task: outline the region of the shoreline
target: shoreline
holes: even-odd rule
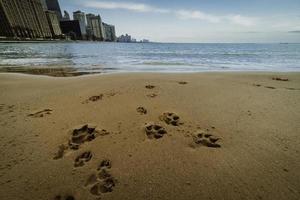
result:
[[[71,66],[59,66],[61,67],[56,66],[46,67],[47,66],[41,67],[35,67],[19,66],[21,67],[16,66],[12,67],[12,66],[8,67],[2,66],[0,69],[0,74],[23,74],[35,76],[63,77],[73,77],[86,76],[97,75],[130,74],[184,74],[219,73],[255,73],[260,74],[281,73],[285,74],[296,73],[300,73],[300,71],[279,71],[281,70],[276,71],[256,70],[214,70],[192,71],[185,71],[187,72],[179,71],[124,71],[111,68],[108,70],[104,69],[101,71],[88,70],[86,71],[79,71],[75,68]]]
[[[169,199],[180,200],[209,199],[243,199],[247,200],[260,199],[285,199],[296,200],[300,198],[300,165],[299,137],[300,127],[300,72],[292,73],[283,73],[269,72],[265,73],[245,72],[239,73],[210,72],[206,73],[176,74],[170,73],[128,73],[92,75],[64,78],[35,75],[0,73],[0,150],[3,156],[0,162],[0,199],[10,200],[21,199],[27,200],[54,199],[59,196],[82,200],[106,199],[111,200]],[[93,135],[88,140],[85,134]]]

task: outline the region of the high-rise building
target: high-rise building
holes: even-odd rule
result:
[[[0,0],[0,35],[7,37],[24,38],[51,38],[52,35],[40,0]]]
[[[99,16],[101,15],[96,16],[93,14],[88,14],[86,15],[87,23],[87,27],[88,33],[90,37],[96,40],[100,40],[103,41],[104,39],[104,30],[101,17]]]
[[[86,20],[85,13],[80,11],[81,10],[77,10],[79,11],[73,12],[73,18],[74,20],[78,20],[79,22],[82,36],[85,37],[86,33]]]
[[[47,5],[46,0],[41,0],[42,6],[44,10],[48,10],[48,9]]]
[[[56,12],[57,15],[59,20],[63,19],[62,18],[62,15],[60,7],[58,0],[46,0],[46,2],[48,10],[50,10]]]
[[[60,25],[56,12],[47,10],[48,11],[45,11],[48,22],[53,38],[57,38],[62,35],[62,31],[61,30]]]
[[[115,26],[104,23],[103,24],[105,36],[105,38],[104,36],[105,41],[115,42],[117,38],[116,39]]]
[[[64,15],[62,19],[60,20],[64,21],[68,21],[71,20],[70,17],[69,13],[65,10],[64,13]]]
[[[119,37],[117,39],[118,42],[127,43],[131,43],[132,41],[133,43],[132,38],[130,35],[126,34],[127,35],[122,35]]]
[[[82,40],[83,38],[82,36],[80,24],[78,20],[71,20],[67,21],[60,21],[60,26],[63,34],[67,35],[68,36],[73,40]]]

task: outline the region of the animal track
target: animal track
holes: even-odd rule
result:
[[[138,107],[137,110],[137,112],[143,115],[144,113],[144,115],[147,114],[147,109],[143,107]]]
[[[286,88],[284,89],[291,90],[300,90],[300,89],[294,88]]]
[[[74,167],[79,167],[84,166],[86,162],[90,161],[92,157],[92,153],[90,151],[86,151],[88,152],[85,152],[81,154],[78,156],[77,157],[75,160]]]
[[[150,85],[146,85],[145,88],[148,89],[153,89],[157,86]]]
[[[111,166],[111,161],[107,159],[102,161],[101,162],[98,168],[97,169],[97,170],[106,169],[110,169],[112,165]]]
[[[272,89],[277,89],[275,87],[271,86],[265,86],[265,88]]]
[[[86,104],[90,102],[94,102],[102,100],[104,96],[105,95],[101,94],[99,95],[95,95],[88,98],[88,99],[81,103]]]
[[[153,138],[157,139],[162,138],[166,133],[167,135],[167,131],[161,126],[154,124],[148,124],[147,126],[146,124],[145,131],[149,139],[155,139]]]
[[[199,145],[213,148],[219,148],[222,146],[219,144],[217,144],[217,141],[221,138],[216,137],[211,134],[203,132],[199,132],[201,133],[195,133],[197,134],[193,135],[193,141],[195,145]],[[195,147],[194,145],[191,146]]]
[[[110,98],[116,96],[118,94],[120,94],[120,92],[110,91],[109,92],[97,95],[95,95],[90,97],[86,100],[81,103],[84,104],[88,104],[90,102],[95,102],[103,100],[105,98]]]
[[[271,89],[277,89],[275,87],[269,86],[263,86],[264,85],[258,84],[253,84],[253,86],[258,87],[262,87],[262,85],[264,88]]]
[[[259,84],[253,84],[253,86],[260,87],[262,87],[263,86],[264,88],[271,89],[278,89],[272,86],[264,86],[263,85]],[[293,90],[300,90],[300,89],[294,88],[284,87],[286,88],[282,88],[280,89]],[[285,79],[284,81],[286,81]],[[288,79],[287,81],[289,81]]]
[[[97,131],[96,126],[89,125],[88,124],[81,126],[80,127],[73,130],[72,130],[70,134],[71,136],[68,142],[68,144],[63,144],[59,146],[57,153],[56,152],[53,158],[54,160],[61,159],[64,155],[65,151],[69,149],[76,150],[78,150],[80,146],[81,145],[86,142],[89,142],[93,140],[97,137],[100,136],[104,136],[109,134],[111,133],[103,129],[102,130],[98,130]]]
[[[260,84],[253,84],[253,86],[259,87],[263,86]]]
[[[27,115],[30,117],[37,118],[41,118],[45,116],[45,115],[49,115],[53,113],[51,112],[54,110],[50,109],[46,109],[33,113]]]
[[[184,81],[179,81],[181,82],[178,82],[178,84],[185,85],[189,83]]]
[[[180,118],[177,114],[168,112],[167,113],[163,113],[160,117],[160,120],[165,122],[166,123],[170,125],[177,126],[181,125],[183,123],[180,123]]]
[[[54,200],[74,200],[76,199],[72,196],[70,195],[64,196],[59,195],[55,196]]]
[[[79,146],[84,143],[87,142],[94,140],[97,136],[101,135],[102,136],[107,135],[110,133],[105,130],[98,131],[95,126],[94,126],[85,125],[80,128],[76,129],[75,128],[72,132],[71,137],[69,141],[69,147],[76,150],[79,149]]]
[[[287,78],[273,77],[272,80],[279,81],[285,81],[285,82],[290,80]]]
[[[97,196],[102,195],[100,194],[105,193],[112,192],[117,182],[117,181],[111,174],[109,170],[111,169],[111,161],[109,160],[102,160],[97,170],[98,171],[97,174],[92,174],[87,180],[85,186],[90,188],[89,189],[91,194]]]

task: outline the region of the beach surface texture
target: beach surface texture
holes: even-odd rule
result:
[[[260,199],[269,200],[300,200],[300,73],[237,73],[158,74],[152,73],[141,73],[97,75],[63,78],[14,74],[0,74],[0,200],[6,200],[207,200]]]

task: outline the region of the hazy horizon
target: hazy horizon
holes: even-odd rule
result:
[[[296,0],[254,0],[250,2],[245,0],[236,1],[224,0],[222,2],[215,0],[191,0],[183,1],[175,0],[171,3],[166,0],[129,0],[125,1],[115,0],[111,1],[93,0],[60,0],[61,10],[67,10],[72,16],[72,12],[76,10],[81,10],[86,13],[91,13],[100,14],[104,21],[116,26],[117,35],[119,35],[127,33],[138,39],[146,38],[156,42],[193,43],[276,43],[284,42],[295,43],[300,43],[300,1]]]

